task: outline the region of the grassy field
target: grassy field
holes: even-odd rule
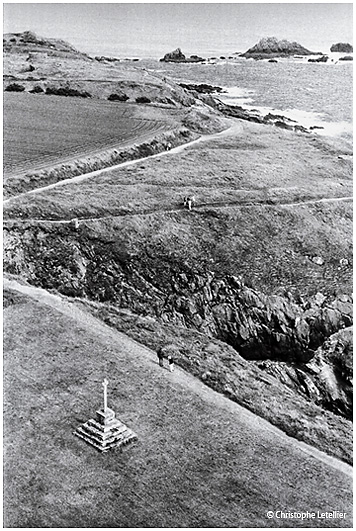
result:
[[[179,368],[173,374],[159,367],[154,353],[66,303],[35,290],[29,297],[12,290],[8,294],[5,316],[4,412],[5,482],[5,527],[351,527],[351,477],[346,473],[308,453],[293,440],[272,428],[267,423],[213,391]],[[73,435],[73,429],[92,416],[101,403],[101,381],[106,376],[109,380],[109,405],[115,409],[118,417],[139,435],[139,443],[121,453],[100,454]],[[347,520],[308,520],[268,519],[265,512],[270,511],[339,511],[347,513]]]
[[[323,198],[352,196],[352,161],[341,159],[319,139],[302,134],[298,135],[270,127],[243,123],[239,133],[226,134],[188,148],[177,154],[171,154],[96,176],[75,184],[70,183],[29,198],[21,198],[15,202],[21,208],[23,217],[35,217],[35,213],[45,219],[66,219],[75,210],[79,217],[99,217],[105,214],[111,215],[120,214],[120,208],[129,205],[133,214],[148,210],[155,211],[171,209],[181,204],[184,195],[192,194],[196,196],[198,206],[236,206],[253,203],[289,203]]]
[[[111,102],[77,98],[66,98],[57,96],[4,93],[4,167],[5,175],[20,174],[84,155],[97,152],[111,146],[137,142],[172,127],[173,122],[167,110],[164,116],[160,109],[151,109],[145,113],[136,104]]]

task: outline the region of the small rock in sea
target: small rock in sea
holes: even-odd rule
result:
[[[341,266],[347,266],[349,264],[348,259],[342,258],[339,262]]]

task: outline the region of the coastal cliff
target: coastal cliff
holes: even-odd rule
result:
[[[349,345],[341,341],[332,353],[326,342],[352,325],[351,287],[352,267],[350,183],[353,177],[349,152],[318,139],[292,121],[275,114],[262,115],[220,102],[215,98],[223,89],[212,85],[179,84],[142,69],[117,62],[96,61],[78,56],[63,57],[59,63],[49,51],[30,57],[25,53],[6,51],[4,68],[5,84],[18,83],[25,90],[7,95],[12,117],[20,116],[31,124],[43,117],[43,108],[50,110],[49,102],[62,119],[75,108],[81,120],[95,109],[95,131],[89,128],[91,141],[102,120],[107,142],[79,157],[76,151],[54,161],[35,159],[32,169],[21,157],[23,142],[18,134],[18,149],[9,152],[18,164],[5,181],[4,274],[69,298],[95,312],[109,324],[154,350],[166,343],[174,345],[177,364],[200,378],[203,382],[265,418],[288,433],[350,462],[349,430],[351,383],[348,366],[342,367],[343,356],[349,357]],[[40,154],[46,139],[41,132],[46,124],[40,121],[34,142]],[[134,138],[124,138],[126,146],[117,147],[123,122],[129,133],[134,126]],[[191,212],[184,208],[181,199],[195,194],[197,203]],[[109,120],[120,113],[123,120],[108,130]],[[50,145],[62,146],[63,138],[49,135]],[[288,410],[297,403],[296,419],[291,419]],[[333,443],[324,433],[333,425]],[[41,84],[42,92],[30,92]],[[87,140],[87,127],[80,141]],[[91,95],[85,98],[77,95],[84,92]],[[187,143],[185,151],[177,147]]]

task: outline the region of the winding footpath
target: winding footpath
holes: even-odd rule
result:
[[[232,201],[219,201],[199,203],[195,205],[191,212],[203,210],[210,207],[229,208],[234,206],[247,208],[254,207],[291,207],[323,203],[344,202],[353,202],[353,196],[340,197],[313,199],[308,199],[297,201],[292,200],[288,201],[281,200],[272,202],[268,199],[262,200],[257,199],[253,201],[244,202],[240,200]],[[127,217],[151,215],[157,213],[174,213],[179,211],[186,210],[181,204],[173,208],[151,208],[134,212],[127,211],[109,215],[92,217],[78,217],[67,219],[62,219],[20,218],[10,218],[2,220],[4,224],[15,221],[24,223],[28,222],[40,224],[43,223],[49,223],[57,225],[66,224],[70,224],[77,220],[79,222],[90,222],[102,220],[108,220],[123,217]],[[255,190],[238,190],[235,192],[255,192]]]
[[[127,167],[138,164],[150,159],[155,159],[160,157],[174,154],[178,154],[190,147],[197,144],[230,135],[231,134],[241,133],[243,128],[241,124],[235,124],[221,132],[202,136],[194,140],[181,145],[174,148],[141,158],[128,161],[112,166],[94,171],[70,178],[62,180],[52,184],[34,189],[17,195],[5,200],[3,203],[5,205],[16,199],[21,197],[43,192],[66,184],[77,183],[108,172]]]

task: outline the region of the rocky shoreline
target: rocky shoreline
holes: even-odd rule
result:
[[[237,105],[229,105],[221,101],[218,96],[222,93],[227,92],[224,88],[207,84],[201,84],[197,85],[193,84],[180,84],[181,87],[192,92],[203,101],[226,116],[261,124],[269,124],[280,128],[303,133],[309,133],[316,129],[323,129],[323,126],[311,126],[307,128],[299,124],[295,121],[281,114],[274,114],[269,112],[262,116],[259,112],[249,110]],[[205,95],[211,96],[206,98]]]

